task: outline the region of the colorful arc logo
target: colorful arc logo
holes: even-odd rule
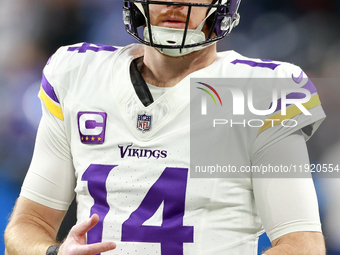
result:
[[[220,97],[216,90],[211,86],[207,84],[200,82],[196,82],[198,83],[205,86],[211,90],[217,97],[219,101],[221,106],[222,106],[222,102]],[[217,103],[212,93],[208,90],[204,88],[198,87],[197,88],[202,90],[206,92],[213,100],[215,104],[216,106],[217,104]]]

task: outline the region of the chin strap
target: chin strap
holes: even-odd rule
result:
[[[151,28],[153,39],[153,43],[158,44],[172,46],[177,46],[182,45],[182,42],[184,34],[184,29],[168,28],[164,27],[152,26],[151,24]],[[185,55],[190,53],[194,51],[197,51],[212,45],[212,44],[207,44],[199,46],[187,48],[180,48],[182,49],[176,48],[162,48],[156,47],[160,52],[166,55],[176,57]],[[185,41],[185,45],[198,43],[204,41],[205,41],[205,35],[198,26],[196,30],[188,29]],[[144,27],[144,36],[146,41],[150,41],[148,27]]]

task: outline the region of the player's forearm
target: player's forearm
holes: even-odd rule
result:
[[[39,226],[34,223],[10,223],[7,228],[5,232],[5,242],[6,248],[5,255],[21,255],[23,254],[28,255],[45,255],[47,250],[49,246],[56,244],[53,237],[46,230]]]
[[[59,227],[66,212],[54,209],[41,205],[26,198],[20,196],[17,201],[9,222],[5,231],[5,236],[6,254],[11,255],[45,255],[48,247],[54,244]]]
[[[316,248],[318,249],[310,248],[304,248],[300,246],[301,247],[293,247],[289,245],[281,245],[271,248],[263,253],[266,255],[283,255],[281,254],[290,255],[326,255],[324,247],[320,246]]]
[[[326,253],[323,235],[317,232],[297,232],[295,233],[288,234],[277,240],[273,240],[273,247],[263,253],[263,254],[268,255],[283,255],[281,254],[290,255],[325,255]]]

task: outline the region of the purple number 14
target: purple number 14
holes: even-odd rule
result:
[[[174,168],[166,167],[156,182],[152,185],[139,206],[122,225],[122,232],[121,241],[130,242],[138,242],[161,243],[161,255],[183,255],[183,243],[188,243],[193,242],[193,226],[183,226],[183,220],[185,208],[185,199],[188,170],[187,168]],[[109,206],[107,202],[106,180],[110,172],[117,165],[100,165],[92,164],[85,172],[82,179],[88,181],[89,192],[94,200],[94,204],[91,209],[91,215],[97,213],[100,218],[100,222],[92,229],[88,233],[88,244],[102,241],[103,221],[106,215],[109,211]],[[163,202],[164,204],[163,213],[163,217],[161,226],[151,226],[143,225],[143,223],[152,217]]]

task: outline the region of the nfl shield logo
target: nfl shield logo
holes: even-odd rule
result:
[[[151,124],[152,116],[144,114],[140,115],[138,115],[137,122],[137,129],[143,131],[141,132],[149,131],[151,128]]]

